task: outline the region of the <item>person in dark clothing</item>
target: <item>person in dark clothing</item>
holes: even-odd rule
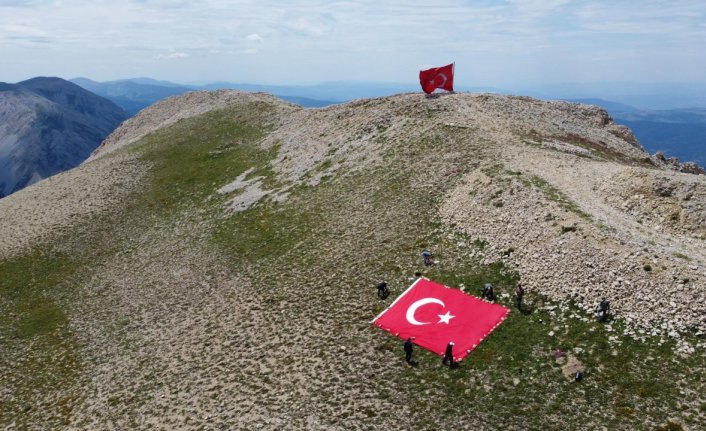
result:
[[[484,286],[482,294],[482,298],[486,298],[490,301],[494,301],[495,299],[493,288],[492,284],[488,283],[487,282]]]
[[[575,373],[575,377],[574,377],[576,382],[579,382],[583,380],[583,374],[580,370]]]
[[[445,365],[453,366],[454,364],[453,349],[454,344],[453,342],[449,342],[446,348],[444,357],[442,360],[442,364]]]
[[[422,259],[425,266],[429,266],[433,264],[432,258],[432,254],[427,250],[423,250],[421,254]]]
[[[380,299],[385,299],[387,298],[389,294],[389,290],[385,281],[381,281],[376,287],[377,287],[378,295]]]
[[[597,307],[596,311],[598,318],[599,322],[604,322],[606,321],[608,317],[609,307],[610,305],[608,300],[604,297]]]
[[[519,282],[516,291],[517,308],[522,311],[522,303],[525,292],[525,290],[522,286]]]
[[[413,338],[412,336],[405,341],[404,346],[405,356],[407,364],[412,362],[413,344],[412,342]]]

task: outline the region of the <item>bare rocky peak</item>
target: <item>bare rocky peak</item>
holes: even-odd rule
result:
[[[527,97],[481,94],[454,94],[441,97],[421,98],[419,94],[404,94],[374,99],[364,99],[326,108],[305,111],[326,121],[330,121],[332,127],[348,126],[357,116],[366,122],[360,125],[368,128],[371,112],[377,116],[373,123],[381,123],[392,117],[407,117],[411,120],[421,116],[433,115],[446,122],[456,122],[459,126],[489,127],[508,126],[508,133],[522,128],[537,129],[547,129],[544,123],[551,122],[555,126],[553,132],[580,135],[584,132],[595,135],[596,141],[591,144],[608,148],[630,158],[644,158],[648,156],[627,127],[615,124],[605,110],[596,106],[557,101],[546,102]],[[133,142],[153,131],[174,123],[180,119],[189,118],[236,103],[263,102],[276,105],[288,113],[303,110],[266,93],[246,93],[233,90],[221,90],[213,92],[196,91],[165,99],[147,108],[115,130],[92,155],[91,160]],[[604,134],[596,135],[592,128],[610,133],[613,137]]]
[[[705,177],[677,173],[650,158],[627,127],[615,124],[605,110],[596,106],[557,101],[548,102],[526,97],[486,94],[458,94],[429,97],[414,93],[373,99],[365,99],[321,109],[300,109],[267,95],[222,91],[214,93],[197,92],[171,98],[151,107],[113,133],[92,157],[96,157],[130,143],[164,125],[233,103],[257,101],[278,106],[275,130],[261,143],[265,147],[279,145],[279,154],[272,167],[290,187],[303,182],[314,185],[325,175],[361,170],[382,163],[382,154],[392,145],[404,144],[434,131],[470,133],[484,141],[477,155],[483,166],[462,180],[458,189],[449,195],[441,209],[442,216],[468,234],[490,244],[486,257],[489,262],[501,257],[520,271],[527,285],[557,298],[573,297],[588,308],[602,296],[612,297],[616,309],[643,323],[659,317],[658,309],[680,316],[678,326],[705,326],[706,309],[690,306],[693,286],[704,285],[706,256],[703,245],[706,236],[706,186]],[[245,190],[232,199],[228,211],[241,211],[265,197],[277,200],[286,199],[288,188],[264,191],[257,179],[234,178],[234,183],[222,188]],[[311,173],[326,160],[330,160],[330,168]],[[674,290],[669,301],[660,289]],[[485,171],[497,172],[491,177]]]
[[[282,186],[268,191],[258,177],[247,179],[247,172],[228,183],[215,185],[213,192],[230,196],[225,214],[247,209],[262,200],[284,201],[296,185],[316,186],[322,178],[402,163],[449,178],[449,189],[435,191],[443,194],[439,214],[451,227],[488,244],[481,257],[489,262],[499,259],[519,271],[526,286],[558,299],[572,298],[588,309],[603,296],[610,297],[617,311],[642,326],[665,316],[670,322],[667,331],[691,327],[706,328],[706,246],[706,176],[676,172],[653,161],[626,127],[615,124],[605,110],[595,106],[563,102],[546,102],[526,97],[486,94],[457,94],[427,97],[418,93],[355,101],[320,109],[304,109],[267,95],[224,90],[215,92],[192,92],[164,100],[144,110],[112,133],[90,158],[92,162],[174,122],[238,104],[263,104],[269,107],[267,120],[273,127],[260,143],[263,148],[277,148],[277,155],[270,165]],[[431,166],[423,153],[413,160],[386,159],[396,146],[407,146],[432,136],[464,142],[463,151],[470,152],[478,167],[444,165],[443,160],[451,153],[434,158],[443,162]]]

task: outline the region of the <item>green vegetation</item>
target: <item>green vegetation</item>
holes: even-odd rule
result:
[[[692,259],[688,256],[681,253],[674,253],[674,256],[684,260],[688,262],[690,262]]]
[[[148,206],[150,211],[162,213],[205,204],[204,200],[215,193],[216,189],[226,184],[251,167],[255,170],[249,175],[266,177],[265,186],[276,186],[269,164],[277,153],[277,146],[264,151],[256,144],[267,133],[262,121],[267,117],[270,107],[265,104],[217,111],[194,118],[182,120],[173,126],[162,129],[145,137],[139,144],[132,147],[131,151],[139,151],[144,159],[154,165],[151,174],[151,185],[141,198],[139,205]]]
[[[577,231],[577,227],[574,225],[570,225],[568,226],[561,226],[561,232],[562,234],[570,232],[574,232]]]
[[[36,251],[8,260],[0,261],[0,366],[1,371],[0,376],[4,386],[12,391],[15,398],[14,402],[0,401],[0,417],[18,417],[39,408],[35,395],[37,388],[54,395],[60,402],[54,418],[57,424],[67,424],[73,396],[67,388],[75,383],[81,367],[76,357],[75,339],[67,325],[68,319],[61,301],[74,290],[66,281],[77,269],[79,263],[64,254]]]
[[[221,211],[223,199],[215,199],[210,206],[205,200],[219,187],[226,184],[250,167],[255,167],[253,174],[272,178],[269,163],[278,149],[262,150],[257,144],[267,130],[260,124],[267,116],[267,106],[255,105],[209,113],[196,119],[183,120],[172,126],[149,135],[127,150],[136,151],[152,165],[148,187],[140,194],[130,197],[125,203],[123,211],[103,216],[80,225],[53,244],[44,245],[24,255],[0,262],[0,340],[9,340],[0,350],[0,369],[12,370],[9,376],[1,375],[16,398],[13,402],[0,401],[0,425],[14,422],[20,427],[29,427],[30,412],[52,417],[52,422],[56,427],[70,421],[72,405],[81,397],[77,385],[82,369],[81,360],[69,325],[72,303],[81,302],[82,271],[89,271],[118,254],[131,249],[129,234],[147,229],[156,223],[176,222],[185,210],[199,207],[214,214]],[[36,402],[48,398],[54,400],[45,412],[39,411]],[[254,240],[263,241],[263,237],[255,235]],[[271,180],[265,184],[277,184]]]

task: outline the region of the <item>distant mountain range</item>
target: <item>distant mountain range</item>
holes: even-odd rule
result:
[[[284,100],[305,107],[323,107],[342,102],[344,100],[322,100],[302,95],[309,94],[300,87],[268,86],[229,83],[225,82],[202,85],[189,86],[165,81],[159,81],[148,78],[139,78],[102,82],[98,82],[85,78],[75,78],[70,81],[96,94],[111,100],[131,115],[133,115],[157,101],[167,97],[180,95],[189,91],[228,89],[235,89],[251,92],[269,92]],[[324,92],[317,92],[314,96],[325,96]]]
[[[651,83],[629,82],[599,82],[595,83],[561,83],[538,86],[531,88],[518,88],[512,89],[514,94],[524,94],[543,99],[585,99],[589,98],[606,100],[635,107],[644,110],[665,110],[689,108],[706,108],[706,83]]]
[[[128,118],[128,114],[112,102],[63,79],[38,77],[15,84],[0,83],[0,198],[54,174],[77,166],[123,121]]]
[[[575,102],[597,105],[607,110],[617,123],[630,127],[641,144],[651,153],[661,151],[668,157],[676,157],[682,161],[694,161],[706,167],[706,108],[654,110],[639,109],[629,105],[598,99],[574,99]]]
[[[120,107],[132,116],[144,108],[159,100],[168,97],[182,94],[193,89],[188,87],[166,82],[144,79],[124,80],[105,82],[98,82],[85,78],[75,78],[70,81],[97,95],[107,98]]]

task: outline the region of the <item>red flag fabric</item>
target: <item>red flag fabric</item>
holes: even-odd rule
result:
[[[421,277],[416,281],[384,311],[372,321],[375,325],[405,340],[410,337],[415,337],[414,343],[439,355],[443,355],[449,342],[454,342],[453,353],[455,362],[462,360],[507,317],[509,309],[500,305],[486,302],[456,289],[450,288]]]
[[[448,91],[453,91],[453,85],[454,63],[444,66],[420,71],[419,75],[421,87],[425,93],[430,94],[437,88],[441,88]]]

